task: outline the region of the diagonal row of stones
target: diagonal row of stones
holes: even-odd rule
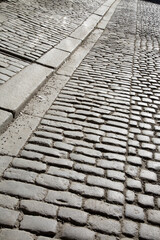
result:
[[[139,47],[139,37],[143,36],[143,31],[138,24],[136,29],[136,21],[143,23],[142,14],[142,6],[144,14],[151,5],[139,1],[137,10],[137,2],[122,0],[102,37],[77,69],[46,114],[38,127],[18,156],[14,158],[10,167],[4,172],[2,181],[0,183],[1,214],[0,221],[2,226],[15,227],[14,234],[20,237],[24,229],[27,239],[33,239],[32,232],[42,236],[54,236],[64,239],[115,239],[125,236],[137,239],[148,239],[148,235],[155,239],[159,239],[160,233],[158,225],[160,224],[160,195],[159,176],[160,162],[159,133],[159,90],[157,62],[158,54],[157,49],[151,39],[152,53],[155,57],[148,60],[144,51]],[[11,234],[9,229],[2,229],[1,236]],[[39,240],[44,238],[38,237]]]

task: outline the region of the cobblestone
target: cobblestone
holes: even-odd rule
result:
[[[128,235],[132,237],[136,236],[138,233],[138,224],[132,221],[124,220],[123,223],[122,231],[123,233]]]
[[[39,232],[43,233],[52,234],[52,235],[56,233],[57,223],[57,221],[50,219],[38,216],[33,216],[25,215],[23,218],[22,222],[20,224],[20,229],[29,230],[35,232]]]
[[[148,207],[146,206],[150,207],[154,207],[155,203],[154,205],[154,200],[153,196],[146,195],[142,194],[139,194],[138,197],[138,203],[142,205]]]
[[[73,194],[68,192],[56,191],[49,191],[45,199],[46,202],[50,203],[54,203],[58,205],[64,206],[68,206],[73,207],[81,208],[82,204],[82,198],[78,196],[75,194]]]
[[[62,238],[69,239],[86,240],[94,240],[95,236],[95,233],[92,231],[84,227],[80,227],[72,226],[71,225],[66,223],[66,225],[65,223],[62,229]]]
[[[59,70],[59,74],[64,74],[63,69],[68,69],[65,73],[68,77],[72,69],[74,69],[66,83],[60,81],[60,86],[64,86],[59,94],[53,78],[48,81],[49,87],[46,93],[50,94],[52,89],[57,97],[41,117],[41,121],[17,154],[13,154],[0,170],[2,177],[0,184],[0,204],[4,211],[12,211],[18,215],[12,225],[3,223],[2,227],[7,229],[17,231],[17,240],[24,228],[27,239],[48,240],[57,238],[62,239],[100,239],[104,240],[129,239],[159,239],[159,228],[160,190],[159,186],[160,152],[159,142],[160,132],[159,122],[160,118],[159,109],[160,102],[159,79],[160,62],[159,53],[159,5],[150,1],[133,0],[123,0],[114,2],[105,2],[105,6],[111,3],[117,5],[115,12],[109,21],[104,32],[98,29],[93,34],[100,37],[96,44],[90,36],[87,40],[87,45],[83,44]],[[53,3],[37,0],[30,6],[30,14],[24,19],[23,10],[19,11],[19,20],[23,25],[25,21],[30,22],[29,30],[33,35],[37,31],[36,39],[32,39],[35,47],[26,46],[24,41],[23,48],[28,57],[34,61],[54,46],[63,48],[62,44],[58,45],[60,41],[69,35],[80,23],[79,18],[67,18],[68,11],[72,12],[74,16],[81,15],[82,23],[89,14],[92,19],[100,19],[90,14],[105,1],[94,0],[68,1],[64,0],[60,3],[56,0],[54,2],[54,7],[63,5],[60,19],[57,12],[52,13]],[[36,16],[33,22],[32,10],[35,3],[47,6],[48,16],[46,21],[41,23],[42,32],[38,32],[39,21],[41,10],[35,10]],[[9,68],[9,74],[19,66],[8,66],[8,62],[0,63],[2,68]],[[80,51],[88,53],[81,63],[75,63],[79,56]],[[25,37],[14,20],[12,31],[17,30],[21,35],[21,39]],[[46,106],[48,95],[44,95],[44,100],[38,97],[37,100]],[[8,43],[8,29],[4,34],[3,43]],[[15,53],[19,54],[19,45],[13,43]],[[92,6],[89,12],[81,11],[82,2],[86,9]],[[4,0],[0,5],[7,6],[12,2]],[[61,32],[61,27],[62,20],[68,22]],[[14,0],[10,15],[11,17],[16,4]],[[90,50],[86,47],[91,42],[93,46]],[[38,42],[41,35],[43,39],[43,43]],[[32,55],[28,54],[33,47]],[[112,15],[112,7],[108,11]],[[56,31],[52,31],[57,23]],[[107,22],[107,16],[102,20]],[[2,151],[1,159],[5,157]],[[14,43],[19,40],[13,38]],[[3,140],[10,142],[10,138]],[[2,228],[0,234],[4,235]],[[19,6],[23,5],[18,0]],[[35,29],[31,29],[34,23]],[[8,48],[13,47],[9,43]]]
[[[42,202],[31,200],[22,200],[20,203],[20,208],[24,211],[29,213],[41,215],[51,217],[55,217],[57,213],[58,207],[57,207],[53,205]]]
[[[120,223],[118,221],[114,220],[109,220],[105,218],[96,216],[95,217],[94,215],[89,218],[89,225],[91,225],[92,229],[104,232],[105,233],[111,234],[115,234],[118,235],[120,233],[121,227]]]
[[[16,211],[7,209],[5,208],[0,207],[0,223],[2,227],[3,225],[6,226],[6,225],[9,226],[14,227],[16,224],[17,219],[18,221],[18,217],[20,213]]]
[[[144,221],[144,215],[145,217],[143,209],[137,206],[133,205],[126,204],[128,205],[126,205],[125,216],[127,217],[135,220],[139,220]]]
[[[0,233],[0,239],[3,240],[7,240],[11,239],[12,236],[12,240],[22,240],[20,239],[27,240],[33,240],[34,238],[34,236],[30,233],[24,231],[20,231],[15,229],[2,229]]]
[[[158,240],[160,239],[160,231],[159,227],[152,226],[147,224],[141,224],[140,229],[140,237],[145,239],[149,239]]]
[[[96,200],[89,199],[85,202],[84,209],[92,212],[99,213],[103,215],[115,217],[120,218],[122,217],[123,207],[107,203],[106,203]]]
[[[87,222],[88,214],[82,211],[69,208],[63,207],[61,207],[58,213],[58,217],[67,221],[70,221],[77,224],[81,225],[85,225]]]
[[[70,187],[70,190],[76,193],[78,193],[82,195],[82,196],[86,196],[91,197],[100,198],[104,197],[105,191],[104,193],[104,189],[96,187],[89,186],[73,182]]]

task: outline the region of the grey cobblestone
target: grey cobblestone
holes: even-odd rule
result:
[[[80,225],[85,225],[87,222],[88,214],[82,211],[64,207],[60,207],[60,209],[58,213],[58,217],[67,221],[72,221],[70,222],[76,223]]]
[[[123,211],[123,207],[107,203],[102,202],[97,200],[87,199],[89,200],[86,200],[84,207],[84,209],[90,211],[94,213],[99,213],[103,215],[110,216],[118,218],[121,218],[122,216]]]
[[[7,195],[0,194],[0,206],[4,207],[5,208],[13,209],[17,206],[15,205],[18,205],[19,200],[17,198],[11,197]]]
[[[67,190],[67,189],[69,185],[69,181],[63,178],[53,176],[45,174],[41,174],[37,177],[36,182],[39,184],[43,186],[44,186],[55,189],[60,190]]]
[[[132,221],[124,220],[123,223],[122,231],[123,233],[128,235],[132,237],[136,236],[138,233],[138,224]]]
[[[20,208],[24,211],[29,213],[34,214],[34,213],[40,215],[51,217],[55,217],[57,214],[58,207],[53,205],[42,202],[31,200],[21,200],[20,204]]]
[[[18,217],[20,213],[17,211],[11,210],[4,208],[0,207],[0,223],[2,227],[3,225],[6,226],[6,225],[9,226],[14,227],[16,223],[16,222],[18,219]]]
[[[10,240],[12,236],[12,240],[22,240],[20,239],[27,240],[33,240],[34,238],[34,236],[30,233],[24,231],[20,231],[15,229],[2,229],[0,232],[0,239],[3,240]]]
[[[104,232],[105,233],[112,234],[116,234],[117,236],[120,232],[121,228],[121,226],[119,222],[115,220],[111,220],[111,219],[109,220],[105,218],[96,216],[92,215],[94,216],[90,216],[89,221],[89,225],[91,225],[92,229]]]
[[[160,231],[159,227],[152,226],[147,224],[141,224],[140,229],[140,237],[146,239],[150,240],[148,239],[159,240],[160,238]]]
[[[69,239],[86,240],[94,240],[95,236],[95,233],[92,231],[84,227],[80,227],[72,226],[71,225],[66,223],[66,225],[65,223],[62,229],[62,239]]]
[[[62,177],[73,180],[83,182],[86,176],[86,175],[83,174],[72,170],[70,170],[54,167],[49,167],[48,171],[47,172],[47,173],[55,176]]]
[[[126,207],[125,212],[125,216],[132,219],[137,220],[139,220],[144,221],[144,217],[145,217],[143,209],[140,207],[133,205],[129,204],[131,205],[127,204]]]
[[[49,234],[53,234],[52,235],[56,233],[57,223],[57,221],[51,219],[38,216],[33,216],[25,215],[23,218],[22,222],[20,224],[20,229],[29,230],[35,232],[41,232]]]
[[[159,111],[160,100],[159,79],[159,44],[158,39],[159,33],[159,5],[149,1],[143,1],[121,0],[101,37],[75,71],[43,118],[40,124],[15,159],[11,160],[1,173],[5,172],[0,183],[0,191],[3,195],[1,206],[21,213],[19,218],[15,225],[18,230],[24,223],[26,231],[36,233],[35,239],[52,239],[53,236],[64,239],[139,239],[159,239],[159,213],[160,205],[159,172],[160,150],[159,143],[160,131],[159,122],[160,118]],[[44,43],[40,47],[35,46],[36,52],[32,52],[34,60],[48,50],[48,41],[44,38]],[[58,222],[58,226],[44,232],[46,222],[49,221],[47,227],[50,227],[50,221]],[[6,180],[6,175],[10,170],[14,171],[15,181]],[[28,185],[31,171],[39,176]],[[76,0],[66,2],[72,5],[84,3],[84,2]],[[52,25],[47,35],[53,34],[52,39],[56,38],[56,32],[52,33]],[[94,1],[90,0],[85,3],[86,7]],[[68,36],[70,32],[66,29],[64,38]],[[29,53],[29,48],[24,45],[25,51]],[[78,5],[74,14],[79,14]],[[84,44],[80,49],[87,51]],[[73,31],[72,23],[75,27],[74,21],[69,25]],[[23,174],[24,172],[28,172],[28,178]],[[56,15],[51,13],[47,16],[53,15],[54,20]],[[29,220],[34,219],[32,226]],[[8,199],[8,205],[3,202]],[[56,23],[60,24],[58,17]],[[57,43],[62,40],[57,38]],[[59,3],[55,1],[55,6]],[[67,6],[64,11],[68,11]],[[50,42],[50,47],[54,46]],[[15,45],[15,50],[19,46]],[[97,4],[97,0],[93,4]]]
[[[70,190],[76,193],[78,193],[82,195],[83,196],[93,197],[98,198],[103,198],[105,193],[104,189],[96,187],[88,186],[83,184],[72,182],[71,187],[70,185]]]
[[[81,208],[82,204],[82,198],[78,196],[75,194],[67,192],[57,191],[49,191],[45,199],[46,202],[51,203],[52,203],[63,206],[68,206],[72,207]]]

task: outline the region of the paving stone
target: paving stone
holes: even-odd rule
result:
[[[136,180],[129,178],[127,180],[127,187],[133,189],[137,190],[141,190],[142,189],[142,185],[140,181],[138,180]]]
[[[160,162],[150,161],[147,162],[147,167],[148,169],[152,169],[157,171],[160,170]]]
[[[107,170],[107,177],[113,180],[114,179],[121,181],[125,181],[125,174],[119,171],[109,170]]]
[[[62,239],[71,239],[76,240],[74,239],[79,240],[94,240],[95,238],[95,233],[92,231],[84,227],[78,227],[72,226],[69,224],[65,223],[62,229]]]
[[[3,172],[7,169],[10,163],[12,162],[13,158],[12,157],[4,156],[0,156],[0,176],[2,176]]]
[[[160,153],[155,153],[154,156],[154,160],[159,161],[160,161]]]
[[[11,197],[7,195],[0,194],[0,206],[4,207],[5,208],[13,209],[18,205],[19,199],[12,197]]]
[[[126,174],[133,177],[137,177],[139,169],[139,168],[131,165],[127,165],[126,168]]]
[[[104,170],[104,169],[92,166],[86,164],[82,164],[76,163],[74,165],[74,169],[78,171],[85,172],[83,173],[88,173],[97,175],[104,176],[105,171]]]
[[[111,236],[102,234],[97,234],[98,240],[115,240],[118,239],[114,236]]]
[[[5,225],[13,227],[16,225],[16,222],[18,219],[20,212],[12,210],[11,210],[4,208],[0,207],[0,222],[1,226],[4,226],[2,225],[7,226]]]
[[[88,184],[91,185],[102,187],[114,190],[123,191],[124,189],[124,185],[120,182],[115,181],[111,181],[111,180],[99,177],[93,176],[88,176],[87,181]]]
[[[123,171],[124,167],[124,163],[119,162],[115,161],[110,161],[102,159],[98,160],[97,161],[97,166],[101,167],[105,169],[110,169]]]
[[[70,221],[77,224],[81,225],[85,225],[87,221],[88,215],[87,213],[80,210],[63,207],[60,207],[58,214],[58,217],[62,218],[63,220]]]
[[[94,165],[96,161],[95,158],[91,157],[88,157],[84,155],[80,154],[71,153],[70,156],[70,157],[72,160],[80,162]]]
[[[35,171],[39,172],[43,172],[45,171],[47,167],[46,164],[42,163],[38,161],[34,161],[28,160],[21,158],[15,158],[12,162],[12,166],[19,168],[32,170]]]
[[[1,110],[0,108],[0,134],[4,132],[8,125],[12,122],[13,118],[13,117],[12,113],[11,113],[7,111]],[[6,80],[8,80],[8,77],[6,77]]]
[[[55,189],[60,190],[67,190],[67,189],[69,185],[69,181],[63,178],[53,176],[45,174],[41,174],[37,177],[36,182],[36,183],[40,184],[40,185]]]
[[[85,134],[84,140],[85,139],[87,141],[95,143],[100,142],[100,136],[99,136],[92,134]]]
[[[153,156],[152,152],[140,149],[138,149],[138,155],[143,158],[152,159]]]
[[[147,213],[148,217],[148,221],[156,224],[160,224],[160,211],[156,210],[148,210]]]
[[[128,131],[126,129],[114,127],[105,125],[102,125],[100,128],[100,130],[108,132],[119,133],[117,134],[127,135]]]
[[[20,208],[24,210],[22,211],[28,212],[33,214],[36,213],[39,215],[42,215],[51,217],[55,217],[57,213],[58,207],[53,205],[42,202],[31,200],[21,200],[20,204]]]
[[[8,179],[11,179],[23,181],[30,183],[34,183],[36,178],[38,174],[34,172],[31,172],[19,169],[12,168],[8,168],[4,173],[4,175],[3,176]]]
[[[127,162],[131,163],[129,164],[140,165],[141,167],[142,163],[142,159],[140,157],[134,156],[128,156],[127,158]]]
[[[47,173],[55,176],[62,177],[73,180],[83,182],[85,178],[87,176],[83,174],[72,170],[65,169],[54,167],[49,167],[49,170],[48,168]]]
[[[138,197],[138,203],[141,205],[148,207],[154,207],[154,200],[153,196],[151,196],[144,194],[139,194]]]
[[[123,223],[122,231],[123,233],[133,237],[137,235],[138,233],[138,224],[132,221],[124,220]]]
[[[157,175],[153,172],[143,169],[142,169],[140,173],[140,177],[144,180],[155,181],[157,181]]]
[[[125,157],[123,153],[123,155],[109,152],[108,153],[104,153],[104,157],[107,159],[111,160],[115,160],[125,162],[126,161],[126,157]]]
[[[105,132],[103,131],[98,130],[94,129],[94,134],[98,135],[99,136],[104,136],[105,134]],[[93,129],[91,128],[84,127],[83,132],[85,133],[92,134],[93,133]]]
[[[31,137],[28,142],[31,143],[35,144],[33,143],[40,145],[50,147],[52,147],[53,143],[54,142],[50,139],[48,139],[37,137]]]
[[[152,226],[147,224],[141,224],[140,227],[140,233],[139,233],[141,238],[147,239],[148,240],[152,239],[155,240],[159,240],[160,238],[160,231],[159,227]]]
[[[68,206],[72,207],[81,208],[82,204],[82,198],[75,194],[67,192],[57,191],[53,191],[49,190],[47,195],[45,199],[46,202],[52,203],[63,206]]]
[[[158,195],[160,195],[160,186],[159,185],[155,185],[147,183],[145,185],[145,192],[148,193]]]
[[[70,190],[76,193],[78,193],[82,195],[82,196],[86,196],[91,197],[100,198],[104,197],[105,191],[104,193],[104,189],[96,187],[90,186],[85,185],[83,184],[72,182],[70,188]]]
[[[89,148],[93,148],[93,143],[84,141],[85,140],[80,140],[68,138],[65,138],[65,142],[71,144],[71,145],[81,147],[81,146],[84,147]]]
[[[3,240],[23,240],[21,239],[26,240],[33,240],[34,238],[34,236],[30,233],[27,232],[14,229],[2,229],[0,233],[0,239]]]
[[[43,233],[52,234],[52,235],[56,233],[57,223],[57,222],[58,221],[47,218],[38,216],[34,216],[24,215],[23,219],[20,224],[20,229],[28,230],[31,231],[39,233]]]
[[[126,153],[126,149],[124,148],[119,147],[110,145],[100,144],[96,143],[98,144],[95,144],[95,148],[102,151],[108,151],[106,152],[111,151],[112,152],[125,154]]]
[[[72,138],[80,139],[84,137],[84,134],[82,132],[76,131],[72,132],[74,131],[64,131],[64,136]]]
[[[125,201],[124,196],[122,193],[110,190],[108,190],[107,195],[107,199],[110,203],[111,202],[119,204],[124,204],[124,199]]]
[[[105,219],[107,218],[92,215],[92,216],[89,217],[89,221],[88,222],[92,229],[99,231],[102,231],[103,233],[119,235],[121,230],[121,226],[119,222],[115,220],[109,219]]]
[[[25,158],[33,160],[39,160],[39,161],[43,159],[43,154],[38,153],[30,151],[27,151],[23,150],[20,155],[23,159],[23,156]]]
[[[11,180],[5,180],[0,182],[0,191],[1,193],[10,194],[16,196],[27,198],[35,199],[36,200],[43,200],[46,194],[47,190],[41,187],[26,183],[19,182]]]
[[[82,126],[77,124],[74,124],[61,122],[50,120],[43,119],[41,122],[42,125],[46,125],[47,126],[61,128],[65,130],[77,131],[81,130],[80,131],[82,130]]]
[[[72,168],[73,166],[73,161],[67,160],[69,159],[57,158],[45,156],[44,160],[42,160],[48,164],[49,163],[50,165],[63,166],[61,167]]]
[[[42,131],[36,131],[34,134],[37,136],[41,137],[48,138],[55,140],[59,140],[59,141],[63,140],[63,136],[60,134],[48,132]]]
[[[54,142],[54,147],[62,150],[71,152],[74,148],[72,145],[66,143],[60,142]]]
[[[85,148],[81,147],[75,147],[75,152],[86,155],[92,157],[102,157],[102,153],[99,151],[92,149]]]
[[[98,213],[103,215],[110,216],[118,218],[121,218],[122,216],[123,211],[123,207],[111,204],[96,200],[89,199],[87,200],[86,201],[84,205],[84,209],[88,211],[90,211],[94,213]]]
[[[66,157],[67,155],[68,154],[64,151],[62,151],[55,149],[47,147],[35,145],[33,144],[27,144],[25,147],[26,150],[29,150],[34,151],[48,155],[50,155],[56,157]]]
[[[144,221],[144,216],[145,218],[144,212],[142,208],[134,205],[128,204],[126,206],[125,212],[125,216],[132,219],[137,220]]]

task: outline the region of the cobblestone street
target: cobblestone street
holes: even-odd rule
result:
[[[84,240],[160,240],[160,80],[160,5],[158,1],[130,0],[121,0],[115,10],[104,31],[73,73],[69,75],[72,64],[62,66],[49,80],[47,87],[39,91],[32,101],[26,106],[17,119],[22,118],[20,125],[15,122],[17,142],[12,135],[12,125],[5,133],[0,136],[0,181],[0,240],[49,240],[53,239]],[[67,30],[67,36],[78,26],[79,20],[83,21],[92,12],[105,1],[85,1],[81,1],[84,9],[70,19],[64,32],[59,27],[58,31],[62,39]],[[49,33],[44,27],[45,46],[54,45],[54,41],[59,41],[59,36],[51,32],[58,24],[57,15],[52,13],[54,19],[37,19],[38,28],[44,24],[50,25],[53,20],[55,24]],[[37,106],[45,105],[48,91],[52,91],[51,83],[60,78],[61,82],[66,81],[42,116]],[[15,146],[22,142],[29,128],[21,132],[20,128],[24,119],[30,116],[35,119],[35,126],[33,130],[25,140],[23,145],[17,151]],[[22,45],[17,52],[33,58],[41,55],[33,55],[36,51],[30,48],[31,55],[26,54]],[[48,0],[48,16],[53,2]],[[37,42],[40,52],[47,49]],[[83,42],[82,49],[87,48],[87,42]],[[12,137],[14,142],[13,152],[11,147]],[[11,16],[16,11],[14,6]],[[5,42],[8,47],[9,38]],[[8,1],[3,5],[8,4],[13,1]],[[33,21],[29,18],[27,24]],[[8,23],[9,28],[13,21]],[[94,9],[89,9],[90,4]],[[53,36],[58,36],[55,40]]]

